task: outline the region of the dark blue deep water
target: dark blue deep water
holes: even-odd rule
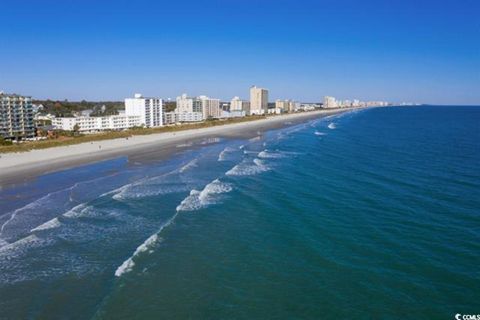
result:
[[[211,139],[200,141],[190,148],[178,147],[179,152],[168,160],[121,158],[42,176],[32,182],[0,190],[0,319],[285,319],[453,319],[455,314],[480,314],[480,107],[440,107],[379,108],[345,114],[268,132],[250,140]]]

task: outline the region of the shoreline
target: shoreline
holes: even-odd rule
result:
[[[167,157],[181,150],[177,144],[185,143],[185,147],[194,147],[189,143],[206,138],[247,138],[257,135],[257,130],[262,132],[274,129],[293,125],[313,119],[365,108],[344,108],[346,109],[322,110],[301,113],[271,116],[264,119],[197,129],[188,129],[179,131],[158,133],[147,135],[136,135],[127,139],[121,138],[76,144],[72,145],[32,150],[24,152],[2,154],[0,160],[0,188],[6,187],[7,185],[21,183],[41,175],[124,156],[129,157],[134,157],[151,152],[156,152],[162,157]]]

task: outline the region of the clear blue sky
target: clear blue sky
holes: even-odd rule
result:
[[[184,92],[194,95],[204,94],[228,100],[235,95],[248,98],[248,88],[253,84],[270,88],[270,99],[289,98],[305,101],[320,101],[323,95],[333,95],[339,98],[352,98],[451,104],[480,104],[480,1],[476,0],[364,0],[326,0],[309,1],[293,0],[153,1],[1,0],[0,5],[0,90],[45,98],[77,100],[120,100],[138,91],[146,95],[172,98]]]

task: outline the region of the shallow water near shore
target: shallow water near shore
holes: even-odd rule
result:
[[[29,318],[115,319],[156,318],[325,319],[346,317],[406,319],[427,318],[453,318],[456,313],[479,314],[480,274],[478,266],[480,254],[480,107],[426,107],[378,108],[346,113],[260,134],[252,139],[209,139],[192,148],[179,145],[179,151],[169,159],[140,161],[124,157],[41,176],[37,180],[0,190],[0,319]]]

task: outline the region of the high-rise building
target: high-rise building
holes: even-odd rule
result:
[[[254,115],[266,114],[268,111],[268,90],[263,88],[255,87],[257,86],[252,86],[250,89],[250,114],[252,115],[256,114]]]
[[[177,103],[176,107],[175,112],[181,115],[179,119],[192,119],[192,121],[199,121],[204,120],[210,118],[220,118],[222,113],[220,106],[220,100],[207,97],[208,96],[188,97],[185,93],[181,96],[177,97],[176,102]]]
[[[242,100],[237,96],[231,100],[230,107],[230,112],[243,111],[247,114],[250,114],[250,102],[245,100]]]
[[[33,117],[32,102],[31,97],[28,97],[16,95],[8,95],[0,92],[0,136],[7,139],[17,139],[33,138],[35,135],[35,129]]]
[[[187,94],[183,94],[176,98],[176,107],[175,112],[178,116],[179,122],[197,122],[203,120],[203,113],[202,102],[198,98],[188,97]]]
[[[156,98],[146,98],[139,94],[135,94],[135,98],[125,98],[125,116],[141,116],[141,123],[147,127],[158,127],[164,125],[163,120],[163,115],[164,111],[162,99]]]
[[[197,98],[201,101],[203,116],[204,119],[213,118],[220,118],[222,113],[222,111],[220,107],[220,99],[216,99],[210,98],[206,96],[200,96]]]
[[[186,94],[182,94],[182,95],[176,98],[176,107],[175,112],[178,113],[187,113],[196,112],[203,113],[202,108],[202,104],[200,100],[196,98],[186,96],[188,95]]]
[[[335,98],[334,97],[326,96],[325,95],[324,100],[323,107],[326,108],[337,108],[338,106],[338,104]]]

